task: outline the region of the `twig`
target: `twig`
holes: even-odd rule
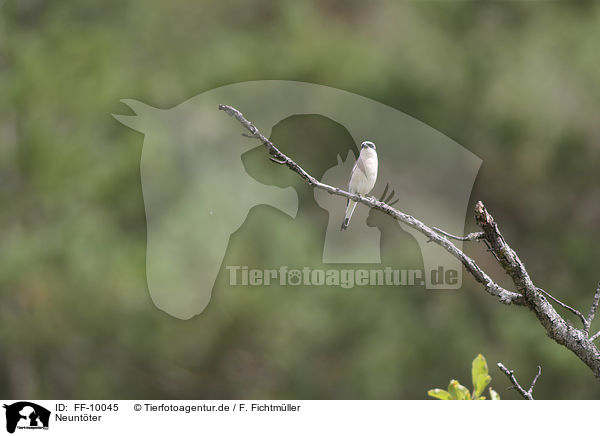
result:
[[[587,336],[589,335],[589,331],[591,327],[591,324],[595,316],[597,308],[600,302],[600,281],[597,286],[596,290],[590,310],[587,318],[584,322],[584,330]],[[594,337],[592,340],[596,338]]]
[[[528,391],[529,394],[531,395],[539,377],[541,376],[542,370],[540,365],[538,365],[538,371],[536,375],[533,380],[529,390]]]
[[[433,230],[443,235],[452,239],[463,241],[473,241],[480,240],[485,238],[485,236],[483,232],[477,232],[469,233],[468,235],[464,236],[456,236],[447,232],[436,227],[432,227]]]
[[[510,370],[503,365],[502,363],[498,362],[497,365],[500,370],[508,377],[512,384],[512,386],[508,389],[512,388],[516,389],[525,400],[533,400],[532,394],[536,383],[541,374],[541,366],[538,366],[538,371],[531,384],[529,389],[525,390],[518,382],[515,375],[513,370]]]
[[[266,138],[251,122],[244,118],[243,114],[231,106],[219,104],[218,109],[224,111],[231,116],[237,119],[251,134],[246,137],[253,137],[260,140],[267,148],[272,156],[276,159],[275,162],[288,166],[289,168],[297,173],[311,185],[321,185],[326,186],[309,174],[296,163],[285,155]],[[358,201],[357,196],[349,193],[345,193],[353,200]],[[334,193],[338,188],[329,187]]]
[[[268,158],[273,162],[277,164],[284,165],[285,165],[286,162],[281,160],[279,160],[273,157]]]
[[[563,303],[550,294],[544,290],[540,288],[536,289],[541,292],[549,298],[558,304],[562,307],[570,311],[581,319],[585,329],[587,321],[583,314],[579,311]]]
[[[311,186],[324,190],[329,193],[350,199],[382,212],[418,231],[461,261],[467,271],[484,287],[485,291],[496,297],[505,304],[511,304],[528,307],[535,315],[551,339],[570,350],[593,371],[596,377],[600,378],[600,352],[584,330],[579,330],[563,319],[545,297],[548,293],[535,286],[522,262],[516,253],[506,242],[493,218],[486,209],[482,202],[477,202],[475,209],[475,218],[483,234],[481,240],[485,242],[494,256],[512,280],[517,292],[510,291],[500,286],[480,268],[478,264],[457,247],[442,233],[437,232],[416,218],[400,211],[383,202],[371,197],[365,197],[322,183],[306,171],[293,160],[280,151],[274,144],[261,134],[259,130],[236,109],[230,106],[219,105],[219,108],[238,120],[250,133],[252,137],[259,139],[278,163],[286,166],[298,174]],[[576,310],[569,307],[572,312]],[[558,301],[552,297],[553,301]]]
[[[599,337],[600,337],[600,331],[597,332],[597,333],[593,335],[590,339],[591,342],[592,340],[592,342]]]

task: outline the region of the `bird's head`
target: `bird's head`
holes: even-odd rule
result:
[[[363,141],[361,145],[361,150],[367,148],[369,148],[373,150],[376,150],[376,147],[374,143],[369,141]]]

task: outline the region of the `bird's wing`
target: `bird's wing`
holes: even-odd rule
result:
[[[351,179],[357,169],[364,175],[366,176],[366,170],[363,159],[362,159],[360,155],[359,156],[354,165],[352,170],[351,177]]]
[[[359,175],[366,177],[366,170],[364,162],[364,161],[359,153],[359,156],[357,160],[356,160],[351,173],[349,184],[349,192],[354,193],[354,191],[351,186],[352,186],[352,182],[355,177]],[[350,200],[348,198],[347,203],[348,204]]]

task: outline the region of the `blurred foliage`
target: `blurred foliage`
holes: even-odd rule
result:
[[[483,200],[539,286],[553,291],[556,297],[586,312],[598,279],[600,222],[599,144],[600,80],[600,2],[380,1],[206,1],[8,0],[0,8],[0,384],[4,398],[421,398],[428,386],[444,384],[448,374],[462,374],[463,356],[483,352],[493,361],[509,358],[527,380],[541,364],[545,375],[536,388],[536,398],[600,399],[600,387],[587,367],[569,352],[551,341],[528,311],[500,305],[468,277],[461,292],[356,288],[352,289],[227,289],[225,273],[220,275],[208,310],[190,321],[178,321],[154,308],[145,283],[146,226],[139,171],[143,136],[117,123],[110,115],[125,111],[118,100],[131,97],[164,109],[220,85],[248,80],[281,79],[315,82],[361,94],[401,110],[439,130],[481,157],[484,162],[470,201]],[[301,264],[318,246],[321,234],[270,232],[259,225],[268,207],[256,207],[230,242],[229,257],[252,255],[257,264],[270,265],[272,253],[258,248],[265,237],[278,237]],[[403,232],[384,248],[391,258],[420,266],[415,240]],[[507,287],[495,260],[476,243],[466,250]],[[307,209],[299,226],[322,220],[322,211],[315,204]],[[465,231],[476,230],[469,218]]]
[[[428,395],[434,398],[444,400],[485,400],[486,398],[483,394],[485,389],[490,383],[492,378],[489,374],[487,362],[483,354],[478,354],[472,363],[472,379],[473,389],[472,393],[464,386],[460,384],[457,380],[451,380],[447,390],[437,388],[428,390]],[[500,400],[500,395],[489,386],[490,400]]]

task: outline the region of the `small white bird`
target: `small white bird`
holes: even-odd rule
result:
[[[366,140],[361,145],[361,149],[360,154],[352,170],[348,191],[354,194],[366,195],[372,190],[376,182],[378,167],[378,161],[375,144]],[[345,230],[348,226],[352,215],[356,206],[356,202],[348,199],[345,217],[340,230]]]

